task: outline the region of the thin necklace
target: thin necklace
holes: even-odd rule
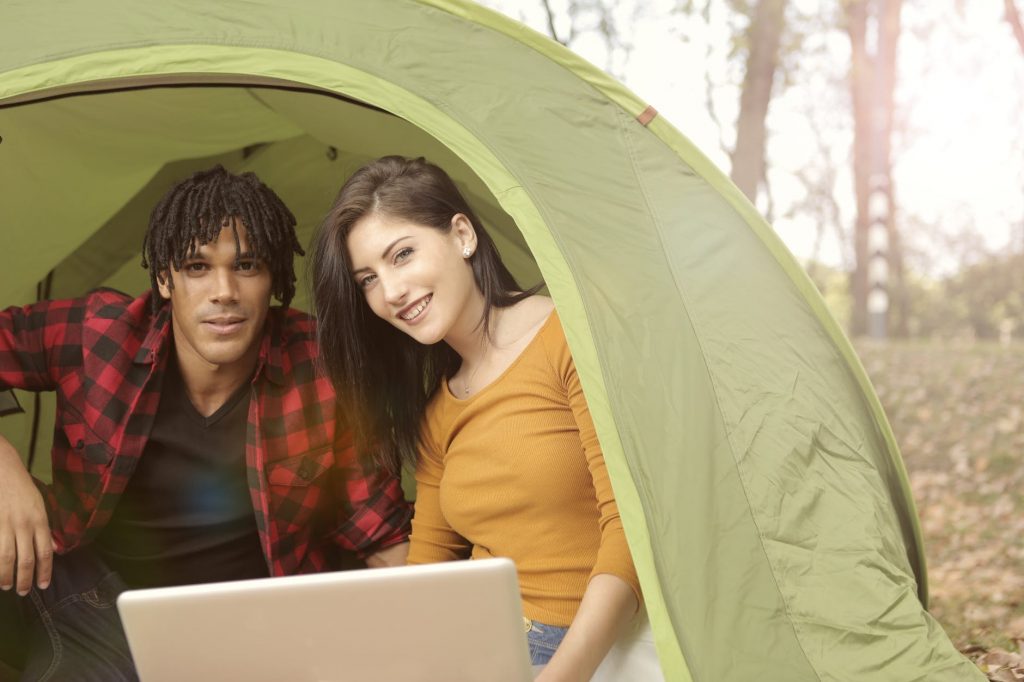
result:
[[[480,367],[483,363],[481,361],[473,371],[463,385],[463,396],[469,396],[471,388],[471,383],[476,374]]]

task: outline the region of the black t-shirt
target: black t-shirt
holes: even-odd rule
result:
[[[130,587],[154,587],[267,577],[268,569],[259,542],[247,478],[245,457],[248,408],[252,389],[248,381],[210,417],[201,416],[189,400],[172,350],[162,388],[158,411],[146,446],[111,519],[99,535],[95,547],[106,563],[119,573]]]

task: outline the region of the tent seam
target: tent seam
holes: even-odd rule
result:
[[[507,157],[485,140],[489,139],[448,107],[447,103],[443,101],[432,102],[435,107],[460,125],[505,168],[516,181],[515,186],[502,189],[502,193],[515,189],[520,190],[536,208],[541,221],[568,267],[567,273],[577,293],[583,291],[577,275],[581,269],[571,249],[566,249],[561,234],[556,231],[548,229],[546,215],[550,215],[551,211],[547,203],[521,182],[518,164],[510,163]],[[607,359],[600,345],[596,342],[597,336],[591,322],[593,316],[586,298],[580,294],[579,301],[583,309],[587,335],[594,340],[594,348],[599,360],[598,367],[607,396],[613,395],[609,389],[614,383],[606,371]],[[679,637],[680,627],[669,615],[682,662],[692,681],[693,675]],[[613,107],[614,114],[619,121],[627,114],[622,107],[605,95],[606,99]],[[616,433],[623,433],[617,412],[611,409],[610,416]],[[633,485],[639,487],[637,478],[628,458],[625,458]],[[654,568],[659,588],[663,586],[664,577],[654,561]],[[648,511],[645,507],[644,521],[648,537],[652,537]],[[513,217],[514,223],[522,234],[522,229]],[[645,497],[638,495],[643,505]],[[650,493],[644,486],[644,494]],[[654,544],[650,542],[652,555]]]
[[[726,428],[726,435],[735,468],[747,506],[749,516],[757,531],[758,543],[771,569],[771,578],[784,607],[788,623],[793,630],[796,642],[809,668],[820,682],[821,676],[815,665],[811,661],[803,644],[800,629],[794,621],[789,603],[776,578],[776,567],[764,543],[764,534],[752,511],[753,507],[748,491],[748,483],[735,459],[736,447],[732,432]],[[630,126],[636,122],[634,118],[626,119],[620,111],[619,118],[631,163],[631,169],[652,220],[664,253],[668,251],[663,238],[663,222],[650,199],[648,190],[638,169],[637,158],[631,138],[633,130]],[[697,332],[699,325],[692,315],[689,300],[671,262],[666,260],[668,268],[684,306],[684,313],[695,331],[695,336],[706,372],[713,388],[714,399],[719,414],[724,415],[720,395],[719,385],[708,361],[708,357],[701,334]],[[704,181],[703,176],[696,174]],[[643,130],[650,130],[644,126]]]

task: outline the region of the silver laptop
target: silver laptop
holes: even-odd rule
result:
[[[406,567],[363,570],[190,586],[127,591],[119,597],[117,604],[141,682],[181,681],[316,682],[340,681],[379,682],[526,682],[533,679],[526,641],[514,563],[506,559],[488,559]]]

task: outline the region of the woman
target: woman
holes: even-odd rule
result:
[[[552,300],[517,285],[481,224],[446,173],[425,159],[382,158],[359,169],[343,186],[316,239],[312,256],[313,283],[323,364],[355,420],[357,445],[377,445],[383,464],[394,468],[415,462],[417,491],[409,564],[504,555],[516,562],[533,663],[546,666],[538,680],[588,680],[639,609],[639,588],[598,441]]]

